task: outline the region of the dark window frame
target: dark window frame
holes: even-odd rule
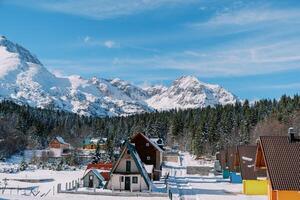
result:
[[[132,179],[132,183],[137,184],[138,182],[138,177],[137,176],[133,176]]]

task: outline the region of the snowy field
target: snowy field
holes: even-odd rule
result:
[[[20,188],[19,192],[15,189],[12,190],[6,189],[3,194],[3,190],[0,190],[0,200],[5,199],[23,199],[27,200],[36,199],[70,199],[74,200],[89,199],[99,199],[99,198],[108,200],[113,199],[128,200],[128,199],[132,200],[141,199],[146,200],[151,199],[156,200],[163,199],[167,199],[169,198],[157,197],[134,197],[104,196],[73,194],[57,194],[57,184],[61,183],[62,187],[62,190],[65,190],[65,186],[67,182],[72,182],[73,180],[77,180],[83,176],[85,170],[67,171],[61,171],[43,170],[37,169],[39,170],[31,170],[21,171],[17,173],[0,173],[0,187],[4,187],[4,180],[7,179],[7,188]],[[17,164],[9,163],[0,163],[0,168],[16,168],[19,166]],[[36,180],[40,179],[45,180],[45,182],[35,183],[24,182],[21,180],[25,180],[31,179]],[[34,196],[29,190],[22,190],[22,188],[31,188],[35,188],[34,193],[38,195]],[[17,161],[14,159],[14,163]],[[38,190],[40,192],[37,194]]]
[[[169,187],[173,194],[173,199],[194,200],[267,200],[267,196],[246,196],[242,194],[242,184],[230,184],[228,180],[223,180],[222,177],[212,175],[208,176],[186,175],[186,166],[197,166],[201,165],[206,166],[212,166],[214,162],[194,160],[190,154],[186,153],[181,153],[180,158],[178,163],[165,163],[163,170],[163,174],[169,173],[168,187]],[[85,199],[116,199],[125,200],[129,199],[131,200],[140,199],[145,200],[150,199],[154,200],[165,199],[169,198],[157,197],[131,197],[103,196],[72,194],[57,194],[56,189],[58,183],[62,183],[62,189],[65,190],[65,183],[77,180],[82,177],[84,170],[70,171],[35,170],[28,170],[16,173],[0,173],[0,187],[4,187],[4,179],[8,179],[7,183],[8,183],[7,187],[25,188],[34,187],[36,192],[40,191],[36,197],[28,191],[20,190],[18,194],[16,190],[11,190],[9,189],[4,191],[0,190],[0,199],[47,199],[70,199],[74,200]],[[45,182],[33,183],[24,182],[16,179],[45,179]],[[0,163],[0,168],[8,164]]]
[[[267,200],[267,196],[248,196],[242,194],[242,184],[233,184],[229,183],[229,180],[225,180],[220,176],[215,176],[211,173],[210,176],[188,175],[186,173],[186,166],[213,166],[213,162],[206,161],[200,160],[194,160],[190,154],[186,153],[180,153],[180,158],[178,163],[165,163],[165,167],[163,169],[163,174],[170,173],[169,183],[172,192],[178,194],[178,199],[191,200]]]

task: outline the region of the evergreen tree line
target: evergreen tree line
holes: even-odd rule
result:
[[[291,97],[284,95],[279,100],[275,100],[264,99],[251,104],[246,100],[242,103],[239,102],[233,105],[229,105],[183,110],[174,110],[150,113],[138,114],[130,116],[103,118],[82,116],[72,113],[62,111],[34,108],[24,105],[19,105],[9,101],[2,101],[0,104],[0,159],[27,148],[34,148],[38,149],[45,148],[53,137],[58,136],[62,136],[68,142],[77,147],[81,145],[84,138],[89,137],[108,137],[108,142],[111,152],[114,146],[119,146],[121,140],[126,139],[136,132],[143,132],[147,135],[155,137],[161,137],[170,145],[178,144],[181,148],[192,152],[197,155],[212,154],[224,147],[237,144],[245,144],[254,143],[256,139],[252,133],[258,123],[269,117],[273,117],[281,123],[289,123],[292,115],[300,109],[300,97],[297,95]]]

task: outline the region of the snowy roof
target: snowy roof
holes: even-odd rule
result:
[[[148,165],[144,164],[144,166],[148,174],[151,174],[153,172],[154,166],[155,165]]]
[[[105,137],[100,139],[100,143],[106,143],[108,139]]]
[[[58,136],[55,138],[59,143],[64,144],[68,144],[70,143],[66,143],[62,137]]]
[[[100,138],[91,138],[90,142],[94,144],[97,144],[99,142]]]
[[[158,145],[164,145],[164,142],[162,138],[150,138],[150,140]]]
[[[111,171],[112,175],[114,173],[118,165],[123,158],[123,156],[127,150],[128,150],[136,165],[140,173],[144,179],[144,180],[148,187],[152,184],[152,183],[145,168],[145,166],[141,160],[136,150],[134,145],[127,142],[126,141],[125,148],[123,150],[121,155],[113,167],[113,169]]]

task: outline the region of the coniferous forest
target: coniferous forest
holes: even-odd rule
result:
[[[0,104],[0,159],[27,148],[36,149],[41,149],[47,147],[49,141],[56,136],[62,136],[75,147],[81,145],[84,137],[108,137],[110,150],[115,146],[119,146],[122,139],[126,139],[135,132],[143,132],[148,135],[162,137],[169,145],[178,144],[181,149],[187,150],[197,155],[212,154],[225,146],[229,146],[235,144],[244,144],[255,143],[259,135],[284,135],[289,126],[294,126],[297,131],[300,120],[300,96],[289,97],[284,95],[278,100],[261,100],[251,104],[246,100],[242,103],[237,103],[233,105],[220,106],[195,109],[181,110],[174,110],[161,112],[147,113],[124,117],[101,118],[93,117],[80,116],[76,114],[59,111],[33,108],[28,106],[19,105],[9,101],[2,101]]]

